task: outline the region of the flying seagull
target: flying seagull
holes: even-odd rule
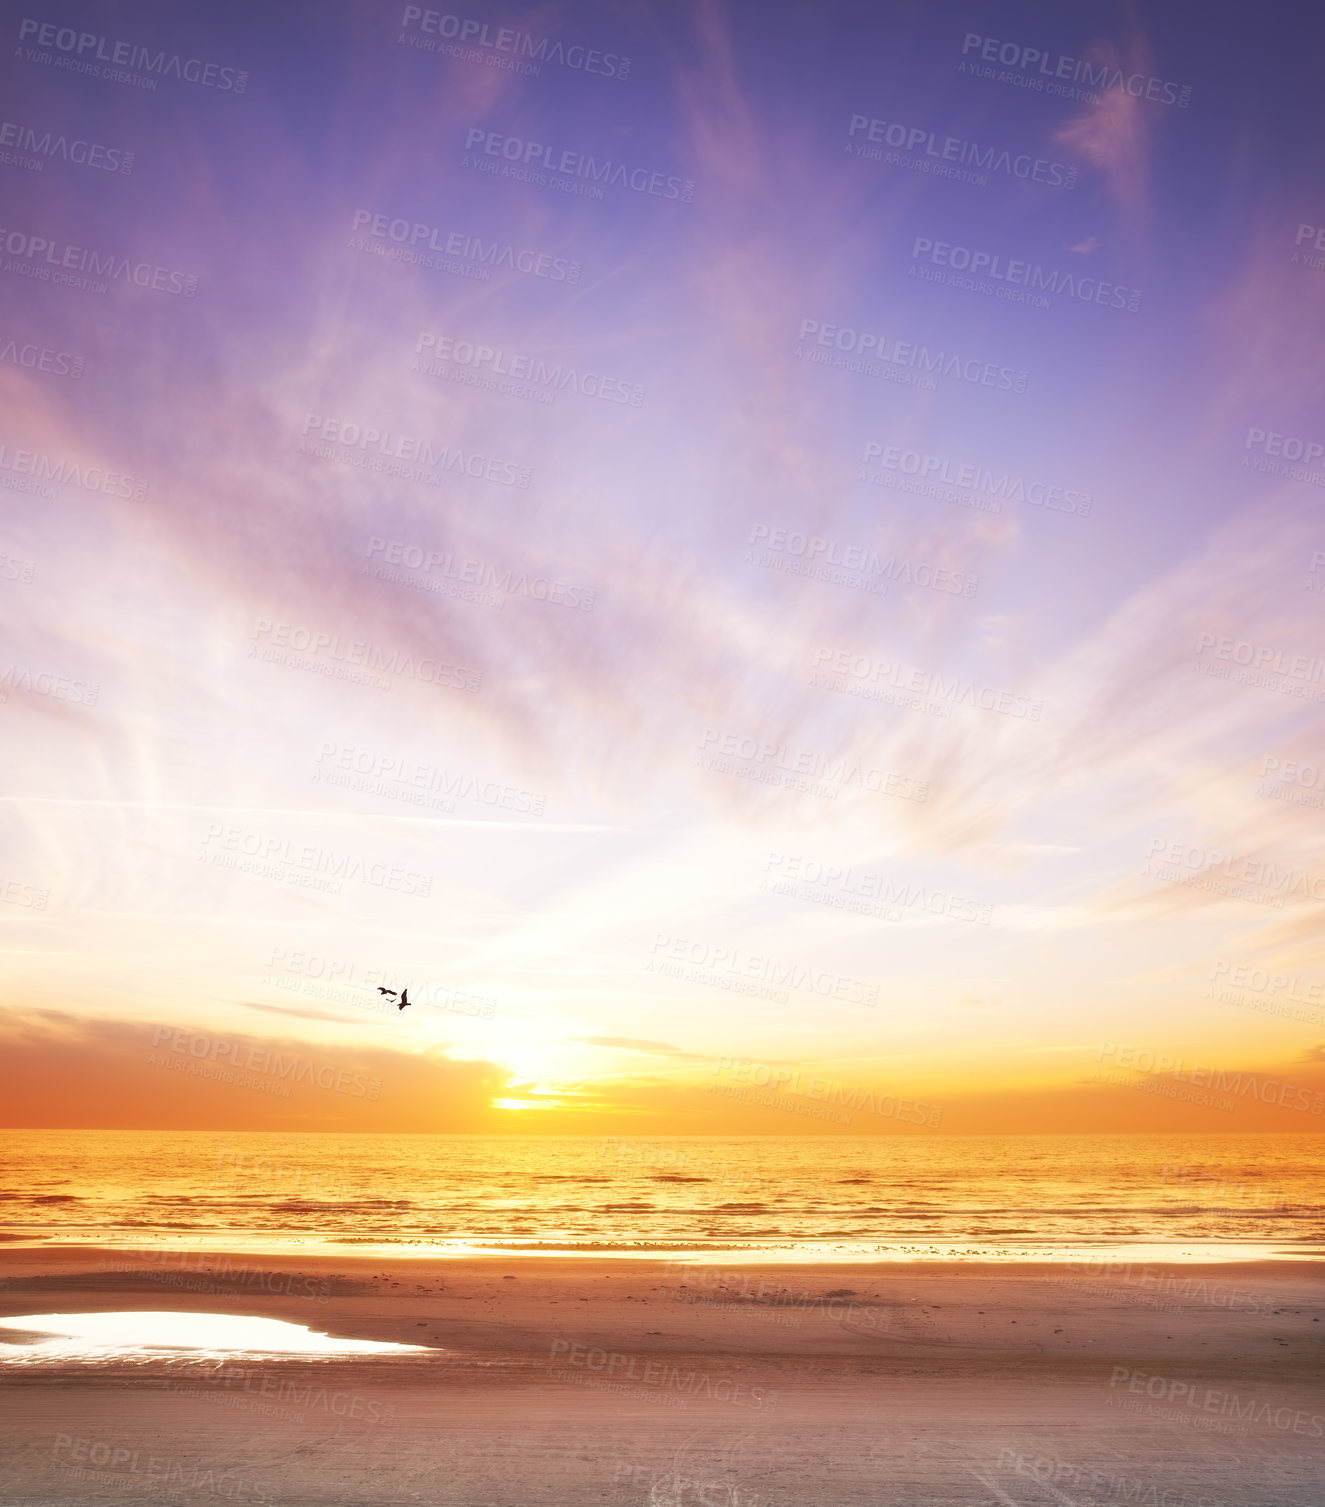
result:
[[[396,991],[379,986],[378,991],[380,994],[389,996],[394,998],[396,995]]]
[[[397,1002],[398,1009],[402,1009],[413,1003],[408,1000],[407,989],[401,991],[399,1000]]]

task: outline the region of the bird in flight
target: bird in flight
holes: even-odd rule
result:
[[[378,993],[395,998],[396,996],[396,991],[379,986],[378,989]]]
[[[398,1009],[403,1009],[413,1004],[408,999],[407,988],[399,992],[399,996],[397,998],[397,991],[378,986],[378,992],[383,995],[388,996],[396,1000]]]

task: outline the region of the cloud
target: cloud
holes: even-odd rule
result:
[[[245,1001],[238,1001],[241,1007],[255,1011],[294,1018],[319,1021],[343,1025],[360,1023],[348,1017],[325,1012]]]
[[[143,1022],[87,1020],[67,1012],[32,1010],[0,1021],[0,1103],[7,1127],[76,1128],[478,1132],[505,1126],[489,1101],[507,1090],[510,1075],[494,1063],[456,1060],[435,1049],[413,1053],[364,1045],[349,1046],[231,1033],[211,1035]]]
[[[1152,105],[1119,87],[1100,89],[1097,99],[1057,130],[1053,139],[1078,153],[1103,175],[1122,214],[1122,224],[1133,231],[1142,229],[1148,216],[1149,162]],[[1148,50],[1133,16],[1131,37],[1123,50],[1113,42],[1099,41],[1086,50],[1085,59],[1096,68],[1102,64],[1111,76],[1120,70],[1125,74],[1148,71]]]
[[[650,1055],[655,1055],[690,1061],[706,1061],[711,1060],[702,1054],[690,1053],[669,1044],[633,1038],[595,1036],[591,1037],[577,1037],[571,1039],[593,1045],[627,1050]]]

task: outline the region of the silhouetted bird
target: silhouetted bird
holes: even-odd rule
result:
[[[381,994],[396,998],[396,991],[379,986],[377,991]]]
[[[408,1000],[407,993],[407,989],[401,991],[399,1000],[397,1001],[398,1009],[402,1009],[413,1003]]]

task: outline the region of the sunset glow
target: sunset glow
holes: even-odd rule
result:
[[[781,16],[768,53],[755,15],[704,4],[666,21],[583,10],[557,46],[530,21],[505,39],[544,60],[515,66],[494,34],[456,55],[441,11],[337,10],[298,46],[241,10],[180,22],[214,82],[107,83],[65,66],[55,31],[34,20],[9,65],[16,111],[98,145],[97,168],[57,154],[8,173],[10,344],[0,351],[0,585],[7,614],[0,711],[9,730],[0,929],[8,1112],[16,1125],[467,1132],[665,1129],[678,1134],[1319,1130],[1325,1122],[1320,605],[1325,592],[1317,351],[1322,299],[1305,138],[1285,130],[1249,184],[1217,170],[1232,141],[1274,134],[1282,103],[1251,88],[1214,108],[1224,44],[1137,20],[1090,24],[1058,54],[959,24],[944,11],[853,19],[851,42],[807,16]],[[800,1108],[924,1104],[836,1121]],[[1051,55],[1070,86],[1032,87]]]
[[[29,1507],[481,1504],[485,1507],[1319,1507],[1325,1470],[1325,824],[1325,8],[1162,0],[278,0],[0,1],[0,1256],[0,1457],[5,1501]]]

